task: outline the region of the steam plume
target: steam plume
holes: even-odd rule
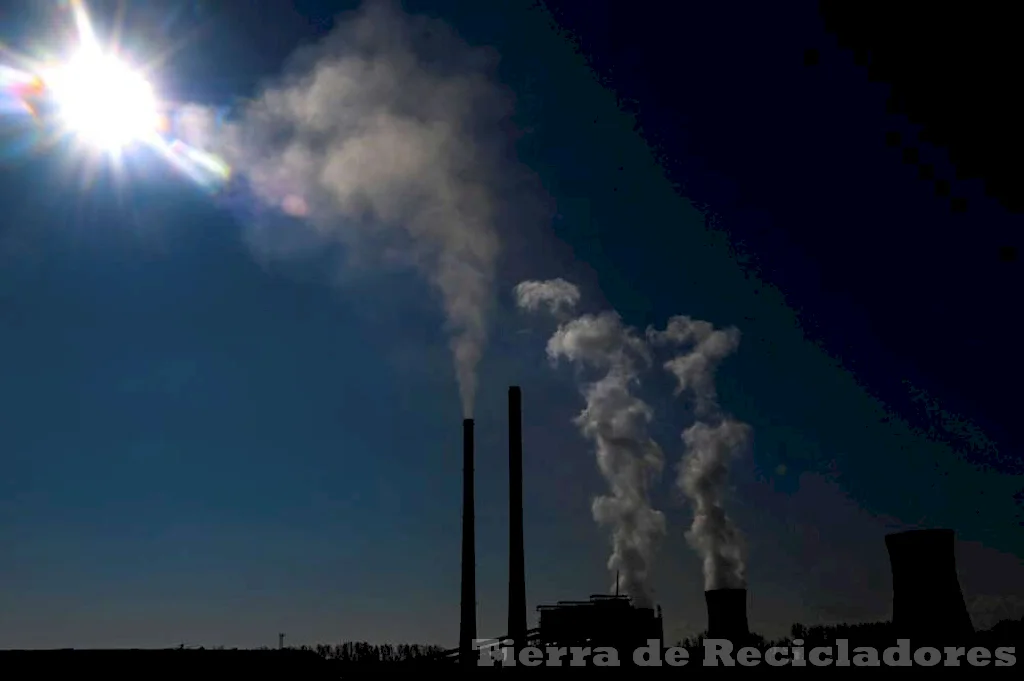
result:
[[[514,291],[519,307],[529,311],[536,311],[543,306],[547,308],[550,313],[560,319],[573,312],[580,299],[580,293],[577,287],[563,279],[557,278],[552,280],[542,281],[523,281],[515,287]]]
[[[521,282],[514,291],[520,309],[533,310],[545,306],[552,315],[564,319],[547,344],[547,354],[553,364],[564,358],[580,369],[593,369],[604,374],[595,381],[580,386],[587,406],[574,421],[584,436],[595,443],[599,469],[610,486],[610,494],[593,499],[592,512],[596,521],[611,528],[613,552],[607,567],[620,573],[622,589],[641,607],[650,607],[652,601],[648,580],[656,544],[665,531],[664,515],[651,507],[648,490],[651,483],[661,472],[663,465],[662,450],[646,431],[653,412],[647,404],[632,393],[641,370],[651,364],[651,357],[645,340],[623,324],[619,316],[612,311],[566,319],[580,298],[578,288],[563,280]]]
[[[340,19],[332,34],[310,50],[298,55],[289,74],[246,104],[232,122],[216,124],[212,111],[193,106],[180,115],[184,140],[218,154],[243,175],[256,196],[268,206],[311,222],[323,237],[343,243],[350,256],[368,254],[420,269],[441,295],[465,415],[470,417],[476,388],[476,370],[483,351],[499,240],[494,222],[502,173],[500,127],[510,110],[510,100],[488,75],[495,61],[489,52],[469,48],[441,21],[405,14],[393,3],[377,0]]]
[[[710,323],[677,315],[670,319],[664,331],[648,330],[648,338],[653,344],[684,346],[688,350],[664,363],[664,368],[677,378],[676,395],[685,392],[692,398],[697,421],[681,434],[687,452],[678,470],[677,485],[692,502],[694,518],[686,539],[702,558],[706,590],[725,588],[746,588],[746,571],[743,536],[725,511],[724,500],[731,460],[749,447],[752,434],[750,427],[724,414],[718,403],[714,379],[719,363],[738,348],[740,333],[734,328],[716,330]]]

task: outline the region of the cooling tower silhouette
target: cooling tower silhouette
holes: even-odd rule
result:
[[[509,578],[508,601],[508,626],[507,633],[517,646],[525,644],[527,632],[527,612],[525,582],[525,572],[523,514],[523,459],[521,389],[517,386],[510,386],[508,392],[509,464]]]
[[[708,617],[708,638],[735,639],[745,638],[749,633],[746,608],[747,602],[747,589],[716,589],[705,592]]]
[[[973,628],[960,587],[956,570],[953,531],[948,528],[910,531],[887,535],[885,541],[891,564],[893,584],[893,626],[899,636],[914,639],[954,639],[973,634]]]
[[[474,475],[474,421],[466,418],[463,422],[463,495],[462,540],[461,609],[459,646],[461,664],[475,665],[477,660],[473,645],[474,641],[477,637],[476,620],[475,546]]]

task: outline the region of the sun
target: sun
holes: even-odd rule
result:
[[[63,59],[48,62],[35,70],[49,111],[54,114],[60,133],[72,136],[92,150],[119,156],[122,150],[137,142],[153,144],[163,123],[157,96],[143,69],[137,68],[119,54],[116,39],[105,45],[98,39],[83,0],[71,0],[68,6],[74,20],[77,36]]]
[[[84,45],[73,57],[44,74],[43,79],[57,108],[60,121],[68,131],[89,145],[106,152],[117,152],[137,141],[146,141],[158,130],[161,120],[153,87],[141,74],[113,55],[104,53],[95,45]]]
[[[26,148],[34,150],[66,149],[63,142],[72,141],[71,169],[80,169],[82,188],[88,187],[99,171],[111,170],[118,186],[130,168],[148,169],[147,164],[154,160],[163,160],[208,191],[217,192],[230,182],[233,170],[219,157],[178,139],[180,105],[160,97],[151,80],[156,69],[185,44],[161,48],[159,57],[151,54],[149,62],[137,62],[121,46],[122,14],[102,41],[94,30],[84,0],[63,0],[61,8],[69,10],[74,26],[41,56],[22,55],[0,44],[0,74],[0,118],[17,116],[31,122]],[[143,51],[156,50],[156,45],[147,45]]]

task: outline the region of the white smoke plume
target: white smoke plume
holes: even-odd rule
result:
[[[670,319],[664,331],[648,329],[647,336],[653,345],[685,346],[686,351],[667,361],[663,367],[677,379],[677,395],[686,392],[693,400],[696,422],[681,434],[686,451],[678,470],[677,485],[692,503],[694,518],[686,539],[702,559],[706,590],[725,588],[746,588],[745,544],[741,533],[724,509],[730,465],[734,458],[747,450],[752,440],[752,428],[723,413],[718,403],[715,385],[715,372],[720,362],[738,348],[740,335],[736,328],[715,329],[710,323],[678,315]]]
[[[652,508],[649,498],[649,487],[663,469],[663,453],[647,431],[652,415],[652,409],[633,393],[642,370],[650,365],[651,357],[645,340],[623,324],[621,318],[613,311],[595,315],[586,314],[562,321],[546,346],[552,364],[566,358],[581,370],[596,370],[602,377],[580,386],[587,406],[574,421],[584,436],[595,443],[599,470],[610,486],[610,494],[594,498],[592,510],[595,521],[611,528],[613,552],[607,567],[620,575],[620,588],[640,607],[652,607],[652,597],[649,585],[649,573],[658,541],[665,534],[665,520],[662,513]],[[518,306],[525,310],[536,310],[544,305],[556,318],[565,319],[580,299],[579,290],[567,281],[558,280],[521,282],[514,290]]]
[[[533,312],[545,306],[551,314],[560,319],[573,312],[580,299],[580,292],[576,286],[560,278],[544,281],[523,281],[514,288],[514,294],[520,308]]]
[[[719,411],[715,381],[715,371],[722,360],[734,352],[739,347],[740,333],[735,327],[716,330],[710,323],[683,316],[671,317],[663,331],[648,329],[648,337],[654,345],[690,346],[691,350],[666,362],[664,368],[677,378],[676,395],[686,391],[690,393],[699,416],[715,416]]]
[[[722,419],[715,426],[699,421],[685,430],[682,436],[687,452],[680,466],[677,484],[692,502],[694,518],[686,539],[702,558],[706,590],[725,588],[746,588],[745,544],[741,533],[725,510],[724,501],[731,461],[749,445],[751,432],[749,426],[733,419]]]
[[[495,225],[499,190],[504,170],[501,127],[510,112],[510,97],[490,78],[495,61],[491,52],[468,47],[449,27],[435,19],[405,14],[392,2],[373,0],[338,21],[335,30],[319,44],[297,55],[289,73],[262,91],[227,122],[217,122],[213,112],[193,105],[178,117],[184,141],[220,156],[242,176],[262,203],[308,221],[325,237],[342,243],[350,254],[367,254],[420,269],[440,294],[449,331],[464,412],[470,416],[477,383],[476,371],[485,344],[499,239]]]

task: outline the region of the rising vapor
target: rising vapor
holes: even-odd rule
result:
[[[596,522],[611,527],[613,552],[607,567],[621,576],[620,586],[640,607],[652,607],[649,573],[657,542],[665,532],[665,520],[662,513],[653,509],[649,499],[649,487],[661,472],[663,465],[662,450],[646,431],[653,415],[650,407],[631,392],[639,383],[639,372],[650,365],[651,357],[645,340],[624,324],[614,311],[568,318],[581,297],[576,286],[560,279],[541,282],[529,281],[520,283],[514,290],[518,306],[525,310],[545,309],[561,321],[547,345],[547,354],[553,364],[565,358],[580,370],[591,369],[603,374],[595,381],[582,384],[581,389],[587,406],[575,420],[583,435],[595,443],[599,469],[610,486],[610,494],[593,499],[592,512]]]
[[[551,314],[559,319],[564,319],[573,312],[580,299],[580,293],[577,287],[563,279],[557,278],[552,280],[542,281],[523,281],[514,288],[514,293],[518,306],[522,309],[533,312],[538,310],[542,307],[546,307]]]
[[[715,384],[715,371],[722,360],[738,348],[740,335],[736,328],[716,329],[709,323],[683,316],[672,317],[663,331],[648,329],[647,336],[653,345],[683,346],[686,351],[665,362],[664,368],[677,379],[677,394],[686,393],[693,401],[696,422],[682,433],[686,453],[678,470],[677,485],[692,503],[694,518],[686,539],[702,558],[706,590],[725,588],[746,588],[745,544],[741,533],[726,512],[724,504],[731,461],[750,447],[752,432],[749,426],[726,415],[719,406]]]
[[[367,3],[359,11],[342,17],[331,34],[316,46],[297,55],[290,73],[243,106],[231,122],[217,122],[213,111],[192,105],[178,116],[184,141],[218,154],[239,172],[261,202],[286,214],[306,220],[329,240],[341,242],[350,255],[375,256],[374,262],[397,262],[420,269],[441,295],[465,414],[470,417],[476,389],[476,371],[485,343],[499,241],[495,221],[503,172],[500,127],[510,112],[510,99],[490,76],[495,60],[490,52],[470,48],[439,20],[405,14],[394,4],[381,0]]]

